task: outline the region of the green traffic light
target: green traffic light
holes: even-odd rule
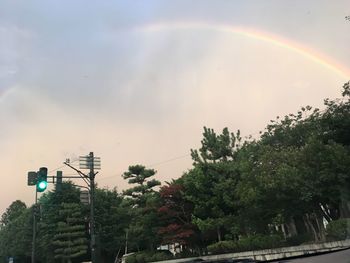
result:
[[[38,189],[43,190],[45,190],[47,187],[47,182],[45,181],[41,181],[40,183],[39,181],[38,188]]]
[[[48,184],[47,179],[47,168],[45,167],[41,167],[37,173],[37,182],[36,186],[37,192],[42,192],[46,190]]]

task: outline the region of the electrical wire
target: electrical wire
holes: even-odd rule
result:
[[[62,165],[62,166],[56,168],[49,171],[47,172],[50,173],[51,173],[63,168],[64,167],[66,167],[66,165]],[[79,159],[75,159],[75,160],[69,162],[72,163],[77,162]]]
[[[147,167],[154,167],[162,165],[166,163],[172,162],[190,156],[190,154],[185,154],[187,155],[183,155],[179,156],[169,159],[161,161],[148,165],[145,166]],[[123,172],[120,172],[118,173],[110,176],[99,178],[98,181],[105,180],[114,177],[118,176],[122,176],[123,174]]]
[[[184,158],[189,156],[192,154],[187,154],[179,156],[169,159],[158,162],[151,164],[145,166],[150,168],[158,166]],[[113,175],[100,178],[97,180],[100,181],[104,180],[118,176],[122,176],[123,174],[123,172],[119,172],[119,173]],[[260,132],[256,132],[245,137],[247,140],[250,136],[259,135],[260,135],[264,132],[262,131],[258,131]],[[319,110],[318,113],[322,114],[326,112],[328,110],[326,109],[322,110]],[[63,167],[65,167],[65,165],[64,165],[48,172],[52,172],[62,168]],[[336,98],[335,101],[339,102],[345,100],[342,98]],[[80,159],[76,159],[76,160],[69,162],[72,163],[73,163],[79,160]]]

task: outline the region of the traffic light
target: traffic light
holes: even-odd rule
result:
[[[47,173],[48,171],[46,167],[41,167],[37,173],[37,182],[36,186],[37,192],[42,192],[46,190],[48,184],[47,179]]]
[[[32,172],[28,172],[27,183],[28,186],[36,185],[37,183],[37,172],[36,172],[30,171]]]

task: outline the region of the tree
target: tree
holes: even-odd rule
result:
[[[27,208],[25,203],[20,200],[17,200],[11,203],[11,204],[2,215],[1,217],[1,221],[0,222],[1,226],[6,226],[6,225],[20,216],[26,208]]]
[[[168,185],[163,186],[160,190],[160,200],[161,205],[158,210],[162,224],[163,226],[159,228],[158,233],[161,235],[163,244],[174,244],[176,243],[186,248],[193,247],[198,244],[198,229],[192,222],[193,204],[184,198],[184,188],[179,182],[173,181],[172,183],[168,183]]]
[[[33,213],[32,209],[28,209],[24,203],[20,200],[16,200],[8,207],[2,218],[3,223],[0,228],[0,258],[14,257],[17,262],[24,262],[30,258],[31,245],[32,231],[32,217]]]
[[[154,192],[154,187],[162,184],[158,180],[154,179],[149,180],[149,178],[155,175],[156,171],[152,169],[146,169],[145,166],[138,165],[129,166],[129,170],[122,175],[123,179],[128,179],[128,184],[135,184],[137,185],[124,191],[124,195],[130,197],[134,200],[136,205],[141,206],[141,207],[145,205],[147,195]]]
[[[350,215],[348,207],[348,190],[350,176],[347,168],[349,164],[349,140],[348,131],[350,127],[350,105],[348,97],[349,83],[344,86],[343,99],[335,100],[325,99],[326,110],[321,112],[317,109],[312,110],[310,106],[304,107],[296,114],[288,114],[282,121],[278,118],[270,123],[259,141],[250,143],[241,149],[239,155],[240,170],[242,175],[242,181],[237,189],[244,208],[242,211],[249,212],[245,218],[253,218],[266,219],[265,224],[273,224],[275,218],[284,219],[281,221],[290,226],[289,232],[300,233],[308,232],[316,241],[325,239],[323,223],[323,218],[329,222],[343,216]],[[255,225],[249,222],[250,226]]]
[[[236,150],[240,147],[241,140],[240,133],[239,129],[236,134],[228,132],[228,128],[224,128],[221,135],[217,135],[214,130],[206,127],[204,127],[203,138],[201,142],[201,147],[199,150],[195,150],[191,149],[191,155],[195,165],[206,163],[214,163],[222,161],[226,162],[234,159]]]
[[[201,148],[198,150],[191,150],[192,158],[194,162],[194,168],[185,173],[183,177],[183,184],[185,188],[185,198],[194,204],[193,222],[199,227],[203,233],[209,233],[215,230],[218,242],[222,240],[225,234],[232,232],[236,214],[236,206],[234,189],[239,179],[239,174],[234,161],[236,158],[237,152],[240,147],[241,139],[239,131],[235,134],[229,132],[227,128],[224,128],[222,134],[217,135],[214,130],[204,127],[203,138],[201,142]],[[226,226],[230,226],[231,230],[227,229]]]
[[[39,261],[50,263],[55,262],[55,255],[54,251],[56,247],[53,242],[55,236],[58,223],[65,220],[65,216],[62,214],[60,214],[60,209],[63,203],[71,203],[80,204],[80,190],[72,184],[74,183],[67,181],[69,182],[63,182],[61,186],[61,190],[48,191],[40,197],[39,201],[41,208],[41,215],[38,221],[37,246],[37,257]],[[88,214],[88,210],[83,210],[82,213],[83,213],[82,218],[87,218]]]
[[[98,247],[101,257],[100,262],[113,262],[118,253],[121,255],[124,251],[125,243],[125,229],[128,227],[130,219],[128,213],[130,207],[124,207],[122,203],[124,198],[118,194],[116,190],[100,189],[97,188],[95,194],[95,216],[96,230],[98,238]]]
[[[123,194],[127,197],[124,203],[127,206],[132,208],[129,210],[130,222],[128,229],[127,228],[129,238],[128,241],[129,247],[135,250],[154,249],[159,243],[159,239],[157,235],[158,222],[157,217],[157,211],[159,196],[159,194],[153,189],[161,183],[155,179],[149,179],[155,175],[156,171],[152,169],[146,169],[145,166],[138,165],[129,166],[128,171],[123,174],[123,179],[128,179],[128,184],[137,185],[129,189],[125,190]]]
[[[55,258],[62,259],[62,262],[66,262],[71,263],[73,258],[81,257],[82,255],[86,254],[88,248],[87,243],[84,220],[82,216],[82,209],[80,205],[75,203],[63,203],[59,212],[63,217],[65,219],[57,223],[57,228],[56,233],[54,237],[53,245],[56,247],[54,251],[55,253]]]

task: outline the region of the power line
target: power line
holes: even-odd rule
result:
[[[51,173],[63,168],[64,167],[66,167],[66,165],[62,165],[62,166],[56,168],[49,171],[47,172],[50,173]],[[69,162],[72,163],[77,162],[79,159],[75,159],[75,160]]]
[[[170,159],[155,163],[148,165],[148,167],[153,167],[157,166],[170,162],[177,160],[182,159],[191,155],[192,154],[188,154],[184,155],[176,157]]]
[[[190,156],[190,154],[185,154],[187,155],[183,155],[179,156],[169,159],[158,162],[148,165],[145,166],[147,167],[153,167],[157,166],[174,161],[185,158],[186,157]],[[99,181],[107,179],[118,176],[122,176],[123,174],[123,172],[120,172],[118,173],[110,176],[99,178]]]
[[[178,160],[189,156],[192,154],[187,154],[183,155],[172,158],[158,162],[151,164],[145,166],[147,167],[155,167],[161,165]],[[119,172],[119,173],[109,176],[104,177],[97,179],[100,181],[104,180],[118,176],[122,176],[123,174],[123,172]],[[253,133],[244,137],[247,139],[252,136],[256,135],[260,135],[263,134],[263,133],[266,128],[263,129],[263,130]],[[318,113],[321,114],[325,113],[328,109],[326,108],[327,109],[319,110],[318,108]],[[342,101],[345,99],[343,98],[337,98],[333,100],[338,102],[341,101]],[[65,167],[65,165],[64,165],[48,172],[52,172],[62,168],[63,167]],[[72,161],[70,162],[73,163],[79,160],[80,159],[76,159]],[[306,118],[309,116],[305,116]],[[317,108],[312,108],[315,109]]]

